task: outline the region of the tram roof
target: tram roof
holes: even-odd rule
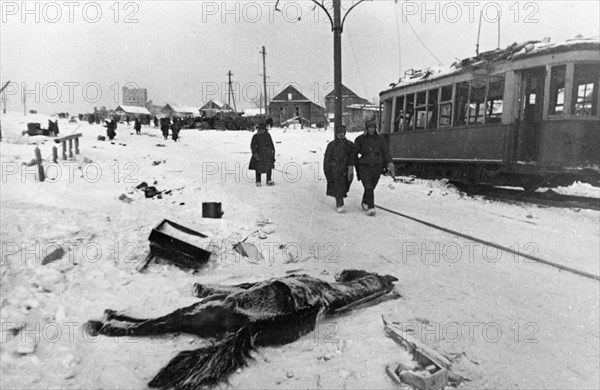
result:
[[[455,74],[487,67],[491,64],[503,61],[513,61],[529,57],[546,54],[563,52],[575,50],[600,50],[600,40],[596,39],[588,39],[580,37],[575,38],[564,42],[551,43],[549,37],[541,41],[528,41],[521,43],[514,43],[503,49],[497,49],[481,53],[478,56],[466,58],[455,62],[449,66],[438,66],[420,70],[415,70],[413,74],[404,77],[394,84],[390,84],[388,91],[399,88]]]

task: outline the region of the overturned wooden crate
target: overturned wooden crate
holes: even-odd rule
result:
[[[151,231],[149,236],[150,246],[150,253],[143,262],[139,264],[137,268],[141,273],[151,261],[158,257],[169,261],[180,267],[187,269],[199,269],[208,261],[212,253],[208,249],[210,242],[210,238],[203,234],[169,220],[165,219]]]

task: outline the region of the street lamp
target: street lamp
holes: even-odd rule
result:
[[[341,0],[333,0],[333,17],[325,5],[325,0],[318,1],[316,0],[311,1],[322,9],[323,9],[330,21],[334,35],[334,91],[335,103],[334,132],[335,128],[342,125],[343,106],[342,105],[342,53],[341,36],[346,18],[351,11],[358,5],[367,0],[360,0],[351,6],[342,18],[341,15]],[[280,0],[277,0],[275,8],[276,10]]]

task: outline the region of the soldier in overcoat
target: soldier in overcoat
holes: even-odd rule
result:
[[[261,186],[261,175],[266,172],[267,184],[269,186],[275,185],[272,179],[272,170],[274,169],[275,157],[275,150],[273,141],[271,136],[267,130],[265,123],[260,123],[257,127],[257,133],[252,137],[251,144],[251,148],[252,156],[249,165],[249,169],[255,171],[256,179],[256,186]]]
[[[336,198],[336,209],[338,213],[345,213],[344,198],[346,197],[353,179],[353,173],[355,162],[354,144],[346,138],[346,132],[347,130],[345,126],[338,126],[335,131],[335,139],[328,144],[326,150],[323,164],[325,176],[327,180],[327,186],[326,195]]]

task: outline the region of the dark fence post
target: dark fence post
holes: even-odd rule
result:
[[[36,164],[38,168],[39,178],[40,181],[45,181],[45,175],[44,170],[42,164],[42,160],[41,153],[40,149],[36,146],[35,151]]]

